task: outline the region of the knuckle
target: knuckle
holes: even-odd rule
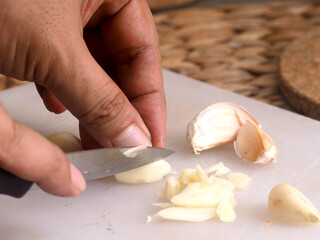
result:
[[[91,107],[89,111],[79,117],[79,120],[85,124],[86,126],[95,130],[110,124],[114,122],[118,119],[120,115],[123,111],[125,107],[126,103],[126,99],[125,98],[122,94],[120,90],[119,90],[111,96],[109,95],[108,97],[104,97],[99,101],[97,101],[93,107]]]

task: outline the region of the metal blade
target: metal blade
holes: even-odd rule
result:
[[[97,179],[134,169],[153,162],[164,158],[173,153],[174,151],[166,149],[149,147],[148,148],[137,151],[136,155],[132,157],[128,157],[123,154],[123,152],[131,148],[107,148],[76,152],[67,153],[66,155],[69,161],[75,165],[82,173],[86,181]]]

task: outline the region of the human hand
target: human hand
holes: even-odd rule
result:
[[[9,0],[2,0],[0,4],[0,28],[2,32],[0,36],[0,72],[8,76],[35,82],[46,106],[49,110],[58,113],[64,111],[65,107],[80,121],[80,133],[84,146],[90,148],[100,146],[106,147],[115,146],[150,145],[150,137],[154,146],[163,147],[165,140],[166,113],[157,36],[152,17],[145,1],[64,1],[34,0],[30,1],[18,0],[13,2]],[[56,187],[49,187],[46,191],[56,194],[75,195],[71,193],[55,193]],[[55,160],[54,154],[48,150],[44,150],[51,154],[51,161]],[[50,174],[51,179],[58,178],[58,175]],[[36,164],[42,164],[39,159]],[[5,166],[2,159],[1,166]]]

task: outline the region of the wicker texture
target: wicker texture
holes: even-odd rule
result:
[[[293,110],[284,99],[280,91],[278,83],[278,65],[281,54],[290,43],[306,31],[320,25],[320,2],[287,2],[279,1],[270,3],[252,5],[238,5],[209,8],[188,9],[159,13],[154,16],[160,39],[163,67],[222,88],[289,110]]]
[[[186,9],[162,12],[154,15],[155,20],[160,39],[160,45],[163,67],[222,88],[286,109],[295,111],[285,100],[280,91],[278,81],[278,65],[281,54],[290,43],[306,31],[320,25],[320,2],[293,2],[279,1],[265,4],[231,5],[207,8]],[[0,75],[0,90],[22,84],[22,82]]]

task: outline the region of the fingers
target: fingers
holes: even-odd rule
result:
[[[103,48],[114,58],[117,68],[117,79],[122,90],[139,113],[150,132],[153,145],[157,147],[164,147],[166,134],[166,108],[161,67],[161,63],[158,39],[152,16],[145,1],[129,1],[122,9],[111,18],[103,22],[100,32],[104,42]],[[92,32],[86,38],[89,47],[95,50],[94,45],[96,38],[92,39]],[[94,55],[101,59],[101,55],[98,51],[93,51]],[[98,63],[103,63],[103,60]]]
[[[59,114],[65,111],[66,109],[62,103],[52,94],[52,92],[45,88],[37,84],[36,85],[37,89],[46,107],[50,112],[55,112],[53,113]]]
[[[72,165],[71,166],[62,151],[56,146],[48,141],[39,134],[17,122],[11,119],[7,112],[6,112],[0,104],[0,117],[1,121],[0,128],[0,167],[12,173],[17,176],[27,180],[35,182],[45,191],[49,193],[61,196],[73,196],[77,195],[85,189],[85,182],[80,172]]]

